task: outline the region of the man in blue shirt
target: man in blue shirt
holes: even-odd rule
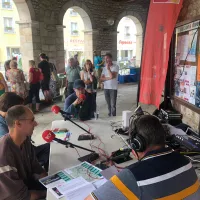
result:
[[[79,79],[75,81],[73,87],[75,92],[66,98],[64,106],[64,111],[68,113],[69,115],[73,115],[73,118],[78,118],[81,120],[90,120],[93,116],[93,110],[91,105],[93,105],[93,99],[92,94],[88,93],[85,89],[85,83],[81,80]],[[85,99],[81,98],[81,95],[85,95]]]
[[[96,51],[94,51],[94,64],[97,77],[98,81],[98,83],[97,88],[100,89],[100,85],[101,85],[100,79],[103,68],[104,62],[100,56],[98,55]]]

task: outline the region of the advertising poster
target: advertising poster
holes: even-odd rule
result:
[[[197,34],[198,36],[197,31],[196,29],[189,32],[189,47],[188,45],[189,51],[188,49],[189,53],[187,59],[187,61],[192,62],[196,62],[196,57],[197,41]]]

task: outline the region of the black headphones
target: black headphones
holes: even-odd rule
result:
[[[131,143],[129,143],[132,149],[137,152],[144,152],[146,150],[146,146],[147,147],[145,138],[140,134],[138,134],[137,127],[137,123],[141,116],[138,117],[131,122],[130,127],[131,128],[129,134],[130,139],[129,142]]]

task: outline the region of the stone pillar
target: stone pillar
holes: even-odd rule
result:
[[[20,38],[20,51],[22,55],[22,68],[25,73],[26,74],[27,74],[29,70],[29,66],[28,64],[29,60],[34,60],[35,58],[35,50],[41,47],[36,47],[38,43],[39,45],[40,43],[40,36],[38,31],[39,25],[39,23],[35,21],[30,22],[26,22],[20,21],[15,23],[19,24]]]
[[[113,61],[117,61],[117,31],[112,31],[111,33],[110,31],[110,36],[112,40],[111,47],[111,53],[113,57]]]
[[[84,34],[84,54],[85,60],[88,59],[90,59],[92,62],[93,58],[93,31],[85,31]]]
[[[136,66],[139,67],[140,67],[141,63],[142,48],[143,38],[143,36],[141,35],[136,35]]]
[[[57,71],[58,73],[62,73],[65,72],[65,59],[64,42],[64,30],[65,26],[61,25],[57,25],[56,28],[57,32],[56,45],[56,65]]]

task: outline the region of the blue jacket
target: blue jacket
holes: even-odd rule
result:
[[[5,118],[0,115],[0,137],[1,137],[5,135],[9,132],[7,124]]]
[[[67,97],[65,101],[64,107],[64,111],[68,113],[69,115],[73,115],[74,118],[79,118],[81,120],[90,120],[93,114],[93,99],[92,94],[86,92],[85,94],[86,96],[86,100],[82,103],[84,104],[75,106],[74,107],[73,103],[78,97],[77,98],[76,93],[74,93]]]

